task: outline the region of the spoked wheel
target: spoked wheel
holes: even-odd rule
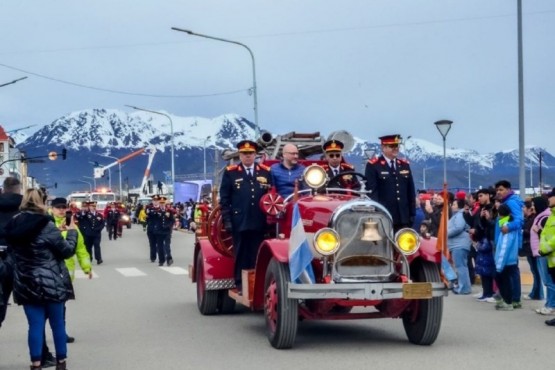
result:
[[[218,304],[218,309],[219,313],[224,314],[229,314],[234,312],[235,308],[236,301],[230,297],[229,296],[228,290],[220,290],[218,291],[219,295]]]
[[[217,205],[211,212],[208,218],[208,237],[210,242],[214,248],[220,253],[225,256],[232,257],[234,256],[233,247],[232,236],[225,231],[223,219],[220,205]]]
[[[197,257],[196,270],[196,278],[197,286],[196,284],[197,296],[197,305],[199,310],[202,315],[212,315],[217,312],[218,304],[218,290],[206,290],[206,282],[204,274],[204,264],[202,252],[199,252]]]
[[[434,343],[440,331],[443,308],[443,297],[433,297],[435,298],[417,300],[411,304],[411,309],[407,311],[403,314],[403,325],[408,338],[411,343],[422,345],[430,345]],[[441,282],[440,274],[438,267],[435,263],[427,261],[415,261],[411,267],[411,276],[415,282]]]
[[[272,259],[266,272],[264,289],[265,295],[264,309],[268,339],[273,347],[277,349],[282,349],[291,348],[294,343],[297,331],[298,321],[298,301],[295,299],[286,299],[287,288],[287,284],[290,280],[289,266],[278,262],[274,259]]]

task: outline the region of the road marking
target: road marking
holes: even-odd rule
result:
[[[121,274],[126,277],[131,277],[146,276],[146,274],[138,269],[133,267],[129,267],[131,268],[116,268],[116,272],[117,271]]]
[[[181,267],[160,267],[160,269],[161,269],[175,275],[187,275],[188,273],[189,272],[185,269]]]
[[[75,273],[75,278],[78,279],[89,279],[88,274],[86,274],[81,270],[76,270]],[[94,270],[92,273],[93,274],[93,278],[97,278],[99,277]]]

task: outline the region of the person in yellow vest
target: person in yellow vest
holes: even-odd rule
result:
[[[82,271],[87,275],[89,279],[92,279],[92,272],[91,259],[84,242],[84,238],[79,229],[76,229],[78,234],[76,249],[75,255],[65,260],[65,263],[70,275],[72,282],[75,278],[75,272],[76,266],[75,262],[76,258]],[[67,228],[68,226],[66,216],[70,216],[67,213],[69,209],[67,200],[64,198],[54,198],[51,203],[52,208],[51,210],[56,226],[61,230],[62,236],[65,240],[67,233]],[[68,343],[73,343],[76,339],[66,334]],[[71,223],[74,223],[74,218],[71,214]],[[66,308],[64,303],[64,320],[65,318]],[[75,299],[74,295],[69,299]]]
[[[139,209],[138,220],[139,224],[141,224],[143,228],[143,231],[146,231],[146,222],[147,216],[145,208],[141,206],[140,211]]]

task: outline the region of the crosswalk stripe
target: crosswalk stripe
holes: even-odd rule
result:
[[[146,273],[145,273],[138,269],[133,267],[128,267],[130,268],[116,268],[116,272],[117,271],[121,274],[126,277],[131,277],[146,276]]]
[[[175,275],[187,275],[188,273],[189,272],[185,269],[181,267],[163,267],[163,266],[159,268],[161,269]]]

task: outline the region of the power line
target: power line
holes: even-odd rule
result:
[[[160,98],[197,98],[219,96],[236,94],[242,92],[249,92],[251,88],[247,88],[233,91],[205,94],[183,95],[172,95],[152,94],[131,92],[111,89],[97,87],[54,78],[15,67],[0,63],[0,66],[10,69],[22,72],[41,78],[60,83],[82,88],[112,93],[116,94]]]

